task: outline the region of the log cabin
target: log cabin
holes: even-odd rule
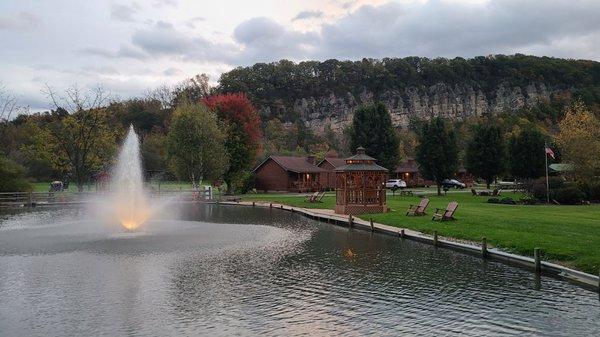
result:
[[[254,168],[256,190],[262,191],[277,191],[300,192],[312,192],[322,190],[327,171],[315,165],[315,156],[302,157],[288,156],[270,156]]]

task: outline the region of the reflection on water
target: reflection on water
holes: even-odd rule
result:
[[[32,219],[31,213],[2,217],[0,239],[0,335],[14,336],[125,335],[200,335],[219,336],[242,335],[313,335],[376,336],[461,334],[474,336],[513,334],[538,335],[599,335],[600,308],[597,294],[552,278],[538,279],[527,271],[446,250],[396,238],[333,226],[276,210],[223,206],[191,206],[163,215],[164,219],[150,224],[145,232],[132,235],[102,231],[77,210],[60,210],[60,223],[44,212],[39,215],[50,225],[23,225],[23,218]]]

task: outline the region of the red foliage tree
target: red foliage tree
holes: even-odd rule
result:
[[[225,145],[230,155],[230,165],[229,169],[225,174],[224,179],[228,187],[228,193],[231,193],[233,185],[241,179],[244,171],[249,169],[260,151],[260,140],[262,136],[261,127],[261,120],[256,109],[246,95],[242,93],[231,93],[214,95],[203,99],[203,103],[208,107],[216,112],[219,118],[227,122],[228,126],[228,137]]]

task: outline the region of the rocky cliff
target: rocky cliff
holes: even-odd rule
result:
[[[428,87],[408,87],[402,91],[396,90],[388,90],[379,94],[379,100],[387,105],[391,113],[393,124],[406,127],[411,119],[428,119],[435,116],[441,116],[457,120],[484,114],[495,114],[508,111],[515,111],[521,108],[549,101],[552,94],[559,91],[557,88],[550,88],[543,83],[533,83],[524,87],[500,85],[486,94],[480,89],[470,85],[449,85],[441,83]],[[270,114],[274,108],[284,115],[286,110],[290,109],[297,115],[316,133],[321,133],[327,124],[338,133],[351,123],[354,111],[359,105],[374,102],[375,93],[364,90],[358,96],[348,92],[344,95],[336,95],[332,94],[321,97],[308,97],[294,100],[292,104],[287,105],[281,102],[270,107],[265,107],[264,114]]]

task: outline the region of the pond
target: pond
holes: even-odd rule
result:
[[[524,335],[583,336],[600,335],[600,304],[597,293],[551,277],[536,278],[530,271],[399,238],[330,225],[278,210],[202,204],[182,206],[167,213],[138,233],[125,233],[104,229],[93,221],[85,210],[77,208],[45,209],[0,214],[0,336],[146,336],[191,335],[225,336],[238,335],[288,336],[309,335],[377,336],[420,335]]]

